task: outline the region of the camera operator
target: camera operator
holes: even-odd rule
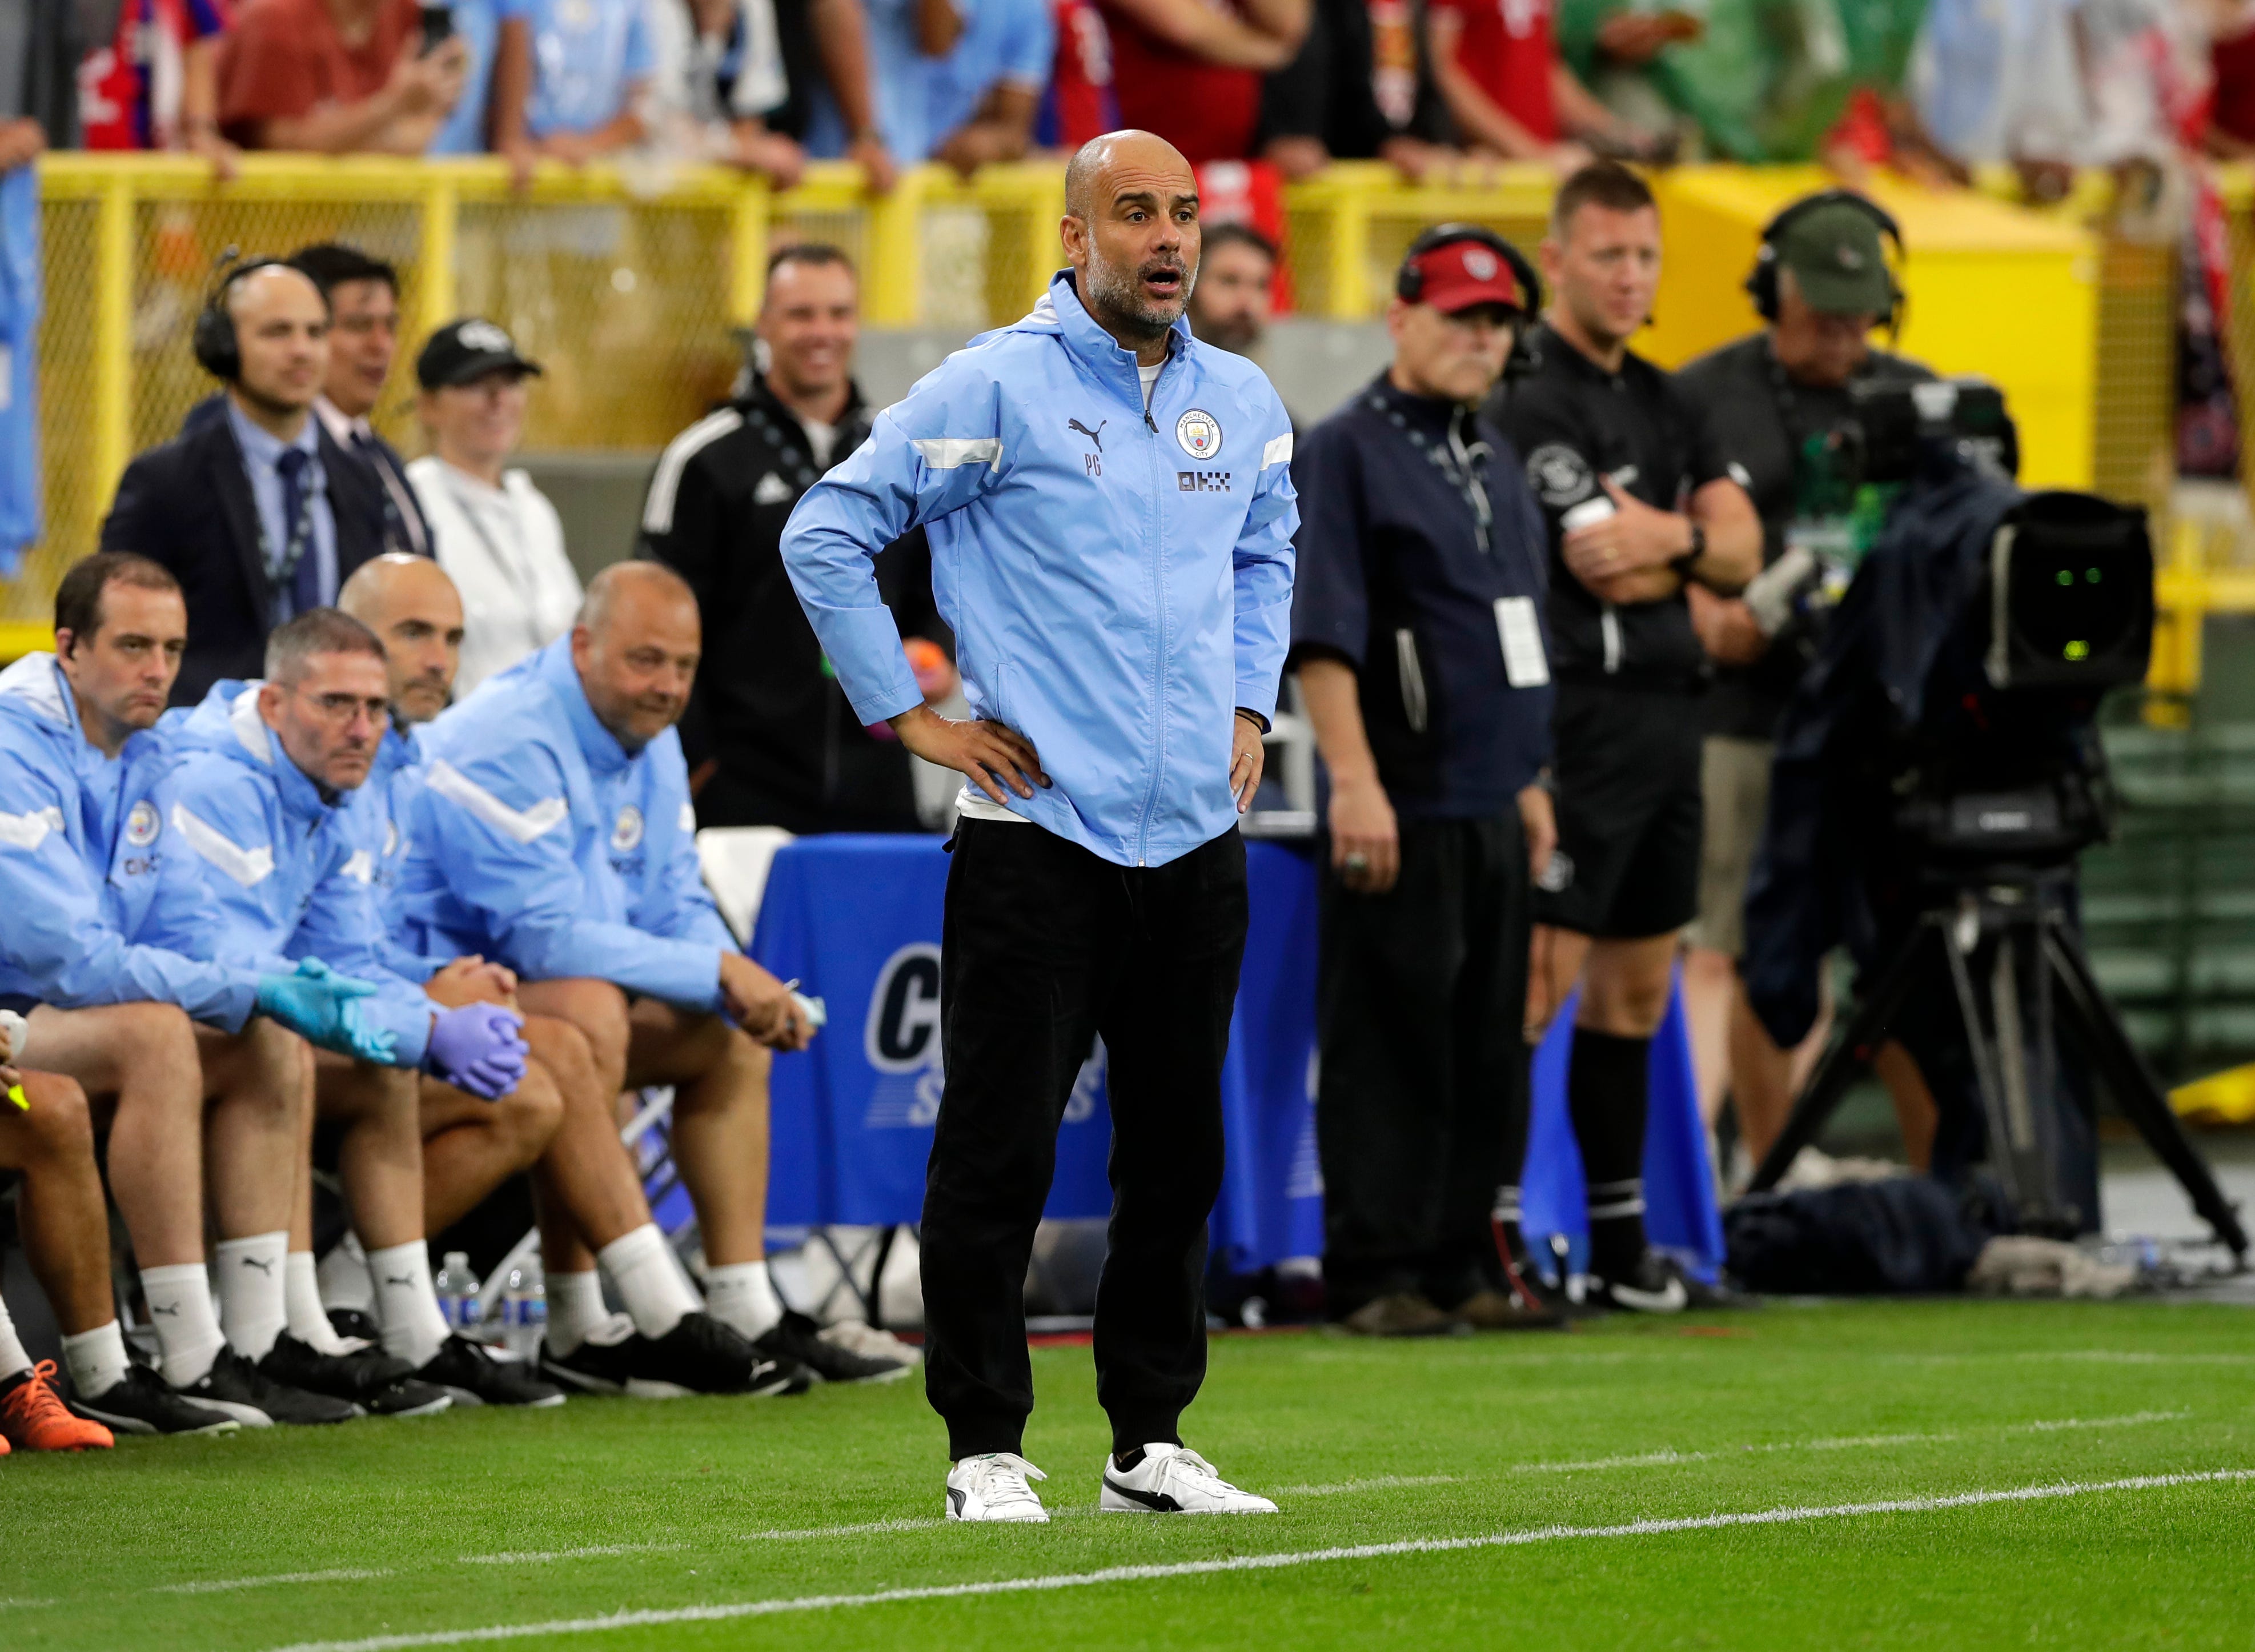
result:
[[[1696,586],[1687,592],[1694,627],[1718,669],[1710,695],[1702,771],[1705,815],[1697,913],[1685,976],[1697,1033],[1726,1018],[1723,1059],[1714,1063],[1726,1081],[1747,1154],[1758,1163],[1784,1125],[1798,1079],[1825,1039],[1822,1019],[1797,1051],[1780,1050],[1752,1012],[1738,981],[1746,881],[1767,811],[1777,726],[1795,685],[1813,656],[1830,601],[1849,568],[1823,550],[1829,528],[1813,469],[1853,421],[1851,383],[1933,379],[1924,365],[1870,347],[1872,331],[1897,323],[1901,296],[1886,263],[1883,235],[1901,243],[1894,221],[1868,200],[1831,188],[1789,204],[1764,228],[1758,262],[1746,284],[1765,328],[1689,362],[1677,376],[1683,392],[1704,411],[1721,457],[1750,494],[1761,523],[1764,572],[1740,598],[1720,597]],[[1925,1169],[1934,1125],[1932,1100],[1900,1045],[1890,1043],[1878,1063],[1895,1100],[1913,1167]]]
[[[1525,1001],[1531,877],[1555,842],[1549,798],[1535,783],[1549,757],[1552,693],[1541,627],[1548,552],[1542,523],[1511,448],[1477,412],[1540,299],[1531,269],[1493,232],[1454,223],[1425,232],[1406,255],[1386,318],[1395,351],[1387,372],[1310,434],[1295,463],[1302,510],[1291,651],[1329,783],[1327,874],[1322,885],[1317,1122],[1325,1195],[1327,1308],[1349,1332],[1393,1336],[1561,1324],[1556,1313],[1507,1287],[1489,1230],[1497,1186],[1517,1182],[1527,1135],[1528,1052],[1519,1030]]]
[[[1660,274],[1661,234],[1656,203],[1641,179],[1614,163],[1581,168],[1559,187],[1541,256],[1553,299],[1531,341],[1540,364],[1500,392],[1494,421],[1523,455],[1553,545],[1549,608],[1558,690],[1555,726],[1558,848],[1539,880],[1529,1025],[1545,1024],[1578,974],[1583,980],[1568,1080],[1570,1110],[1589,1185],[1591,1293],[1598,1303],[1635,1311],[1678,1312],[1691,1298],[1681,1269],[1645,1243],[1641,1172],[1649,1045],[1668,1003],[1678,932],[1696,913],[1700,845],[1703,654],[1690,622],[1687,584],[1732,594],[1760,569],[1760,524],[1744,489],[1730,477],[1699,413],[1670,376],[1627,349],[1626,341],[1648,319]]]

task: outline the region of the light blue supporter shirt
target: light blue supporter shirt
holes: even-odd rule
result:
[[[953,0],[966,25],[954,49],[943,60],[926,59],[917,47],[914,0],[869,0],[868,7],[873,99],[876,121],[889,152],[903,164],[927,160],[947,137],[974,117],[992,88],[1007,81],[1038,92],[1049,81],[1055,58],[1055,25],[1044,0]],[[825,89],[818,88],[810,118],[807,148],[816,157],[836,158],[844,154],[847,136],[841,117]]]
[[[285,517],[284,487],[277,464],[286,445],[248,418],[230,395],[223,398],[226,413],[242,457],[266,545],[260,549],[271,571],[271,556],[279,556],[286,545],[290,526]],[[303,554],[314,561],[322,605],[334,604],[339,589],[336,531],[320,451],[319,425],[309,411],[298,439],[290,445],[310,456],[303,478],[310,493],[311,540]],[[273,624],[279,625],[297,615],[291,575],[275,579]]]
[[[520,0],[531,30],[535,79],[526,113],[526,130],[536,138],[558,132],[589,133],[607,124],[626,110],[629,85],[651,75],[656,55],[643,0]]]
[[[487,116],[502,25],[507,18],[525,17],[530,0],[455,0],[453,9],[453,32],[464,41],[469,53],[462,95],[425,152],[434,156],[481,154],[488,151]]]

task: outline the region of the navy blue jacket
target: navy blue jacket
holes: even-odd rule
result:
[[[1481,818],[1504,811],[1550,760],[1552,687],[1511,685],[1501,637],[1500,604],[1517,603],[1549,651],[1547,546],[1543,520],[1511,443],[1472,409],[1403,393],[1382,376],[1305,437],[1292,467],[1301,509],[1292,623],[1292,663],[1328,655],[1356,669],[1363,719],[1382,782],[1398,813],[1416,818]]]

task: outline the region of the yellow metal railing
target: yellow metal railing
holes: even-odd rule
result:
[[[788,193],[723,168],[544,167],[522,193],[497,158],[430,161],[250,155],[224,184],[200,161],[180,156],[57,154],[41,161],[48,302],[39,345],[47,531],[20,580],[0,587],[0,628],[39,618],[63,566],[88,549],[130,455],[174,435],[187,408],[214,388],[189,357],[188,326],[225,249],[277,255],[320,239],[347,239],[398,265],[409,338],[376,422],[402,446],[416,451],[411,353],[429,328],[460,313],[502,321],[549,370],[532,402],[526,445],[537,450],[655,450],[726,391],[760,301],[767,250],[788,236],[842,244],[862,271],[866,323],[963,334],[1022,315],[1057,266],[1063,168],[1047,160],[988,168],[968,181],[937,166],[912,170],[890,195],[871,196],[851,165],[818,163]],[[1285,191],[1286,253],[1301,315],[1361,321],[1381,311],[1401,249],[1425,225],[1451,218],[1486,223],[1531,251],[1541,235],[1556,179],[1542,166],[1472,167],[1410,187],[1384,165],[1345,162]],[[2098,261],[2133,302],[2099,303],[2089,482],[2158,503],[2150,482],[2166,434],[2174,266],[2167,252]],[[1675,249],[1661,320],[1710,314],[1718,338],[1752,322],[1737,288],[1746,248]],[[2235,254],[2255,264],[2249,173],[2231,175]],[[2234,316],[2234,363],[2255,383],[2255,313]],[[1683,168],[1661,180],[1671,204],[1702,188],[1703,171]]]

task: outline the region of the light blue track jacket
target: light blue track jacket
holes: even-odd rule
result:
[[[915,525],[928,528],[936,599],[957,640],[957,660],[975,714],[1012,726],[1033,743],[1054,786],[1008,807],[1113,862],[1161,865],[1226,833],[1238,819],[1228,782],[1236,706],[1272,716],[1289,641],[1296,515],[1289,418],[1262,372],[1248,360],[1199,343],[1178,323],[1147,416],[1135,362],[1084,310],[1067,271],[1026,319],[973,340],[876,418],[869,439],[803,496],[785,529],[781,551],[798,596],[859,717],[872,725],[923,702],[870,566],[874,555]]]
[[[595,716],[577,677],[567,635],[492,678],[419,732],[423,781],[412,802],[400,889],[405,945],[424,954],[475,953],[507,965],[529,981],[591,976],[690,1009],[720,1009],[720,953],[738,949],[700,882],[685,766],[677,733],[669,728],[638,753],[629,753]]]
[[[416,797],[421,789],[424,761],[416,730],[394,728],[387,729],[364,790],[373,805],[365,816],[372,834],[365,846],[371,851],[375,872],[373,885],[386,931],[384,956],[390,970],[409,980],[426,982],[458,955],[449,950],[426,954],[417,948],[410,933],[399,885],[405,861]]]
[[[292,761],[256,710],[257,683],[223,678],[193,710],[168,712],[162,726],[172,735],[179,763],[169,782],[165,825],[175,841],[160,875],[167,886],[182,882],[203,891],[217,921],[147,925],[147,938],[186,952],[281,974],[300,959],[318,956],[339,973],[373,983],[379,991],[358,1003],[369,1026],[394,1035],[393,1065],[420,1066],[438,1005],[389,967],[384,926],[374,889],[376,843],[383,838],[379,803],[365,785],[330,798]]]
[[[70,1009],[130,1002],[173,1003],[198,1021],[237,1032],[254,1010],[258,984],[255,970],[216,964],[151,940],[143,931],[191,931],[217,923],[212,903],[199,888],[167,883],[158,871],[184,851],[164,821],[171,741],[162,729],[134,734],[117,759],[107,759],[84,738],[72,689],[50,652],[27,654],[0,674],[0,995],[21,995]]]

